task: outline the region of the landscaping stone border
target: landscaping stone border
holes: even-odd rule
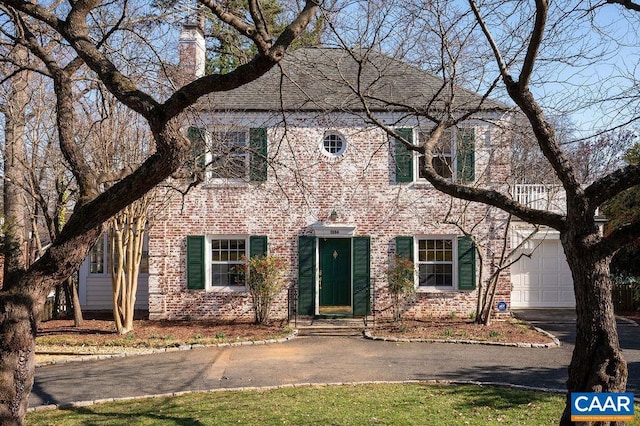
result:
[[[446,343],[469,344],[516,347],[531,348],[549,348],[561,346],[559,339],[554,335],[544,330],[537,327],[532,327],[537,331],[547,336],[552,339],[552,343],[534,343],[520,342],[516,343],[508,342],[501,342],[483,341],[464,339],[423,339],[388,337],[374,336],[369,329],[364,329],[363,334],[366,339],[393,342],[418,343]]]

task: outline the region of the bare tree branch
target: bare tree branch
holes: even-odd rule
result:
[[[304,29],[315,13],[317,8],[317,2],[308,0],[302,11],[284,30],[273,45],[267,50],[267,54],[263,55],[259,54],[248,63],[240,66],[230,73],[209,75],[200,78],[186,85],[174,93],[159,109],[159,114],[166,119],[172,118],[186,108],[194,104],[201,96],[215,92],[230,91],[257,78],[262,75],[283,58],[285,50],[291,43]]]
[[[599,206],[616,195],[633,186],[640,184],[640,163],[633,165],[629,165],[621,169],[616,170],[611,173],[604,176],[599,179],[585,189],[585,195],[591,202],[594,208]]]
[[[617,4],[621,5],[629,10],[638,11],[640,12],[640,4],[633,1],[627,0],[606,0],[607,3],[613,4]]]
[[[521,90],[523,90],[528,87],[529,83],[543,38],[545,31],[548,12],[549,8],[547,0],[536,0],[536,16],[535,21],[528,46],[526,55],[518,83]]]

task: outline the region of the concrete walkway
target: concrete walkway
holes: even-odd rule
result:
[[[570,361],[572,348],[569,332],[563,346],[546,349],[453,344],[379,342],[356,337],[300,337],[286,343],[202,349],[40,367],[36,369],[36,379],[30,402],[30,406],[35,406],[169,393],[182,391],[296,384],[374,381],[437,380],[498,382],[536,387],[564,389],[567,374],[566,367]],[[629,390],[640,394],[640,328],[622,324],[621,342],[630,367]],[[554,332],[554,326],[560,332],[568,324],[538,321],[537,325]]]

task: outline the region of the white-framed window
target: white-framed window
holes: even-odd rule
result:
[[[454,180],[463,183],[472,183],[475,179],[475,137],[476,129],[472,127],[446,128],[433,148],[432,165],[437,173],[445,179]],[[395,179],[397,183],[427,182],[426,176],[423,172],[425,161],[424,157],[415,151],[408,149],[400,140],[396,140],[393,153],[395,165]],[[427,129],[399,128],[394,131],[405,141],[417,145],[423,145],[431,132]]]
[[[105,252],[105,237],[99,239],[89,251],[89,274],[104,274],[105,272],[106,259]]]
[[[188,130],[188,135],[191,141],[191,156],[185,163],[186,169],[191,172],[190,176],[201,181],[207,181],[212,183],[245,182],[263,182],[267,180],[268,158],[267,154],[268,146],[268,135],[267,128],[253,128],[219,127],[209,130],[205,128],[190,126]]]
[[[232,131],[216,131],[212,132],[207,135],[207,145],[209,148],[206,155],[206,163],[210,172],[207,177],[215,179],[247,179],[249,168],[248,132],[245,130],[234,130]]]
[[[456,157],[456,143],[455,134],[452,129],[446,129],[439,139],[433,150],[432,164],[436,172],[442,177],[447,179],[451,179],[456,176],[456,162],[454,161]],[[427,179],[423,172],[426,158],[422,155],[417,155],[415,159],[417,163],[415,168],[418,181]],[[419,129],[417,132],[417,143],[422,144],[429,136],[429,130]]]
[[[110,274],[110,269],[111,265],[109,261],[110,242],[107,234],[104,234],[89,251],[89,274]],[[149,260],[148,237],[145,233],[143,243],[142,254],[139,267],[139,273],[144,274],[149,274]]]
[[[214,237],[209,240],[211,261],[210,264],[210,283],[211,287],[245,287],[245,268],[248,251],[248,242],[246,237]]]
[[[417,238],[417,250],[418,288],[432,288],[455,289],[457,280],[457,246],[455,237],[447,236],[428,236]]]
[[[347,146],[346,140],[344,136],[338,132],[334,131],[328,131],[324,133],[322,141],[320,145],[321,152],[325,155],[331,157],[338,157],[344,154]]]
[[[186,285],[188,290],[222,291],[246,291],[245,281],[247,270],[247,259],[251,256],[263,256],[267,254],[267,235],[187,235],[186,240]]]

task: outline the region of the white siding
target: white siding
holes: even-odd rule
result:
[[[85,300],[81,305],[84,310],[112,310],[112,288],[110,276],[102,274],[91,274],[86,277]],[[146,274],[138,277],[138,287],[136,297],[135,309],[148,310],[148,275]]]

